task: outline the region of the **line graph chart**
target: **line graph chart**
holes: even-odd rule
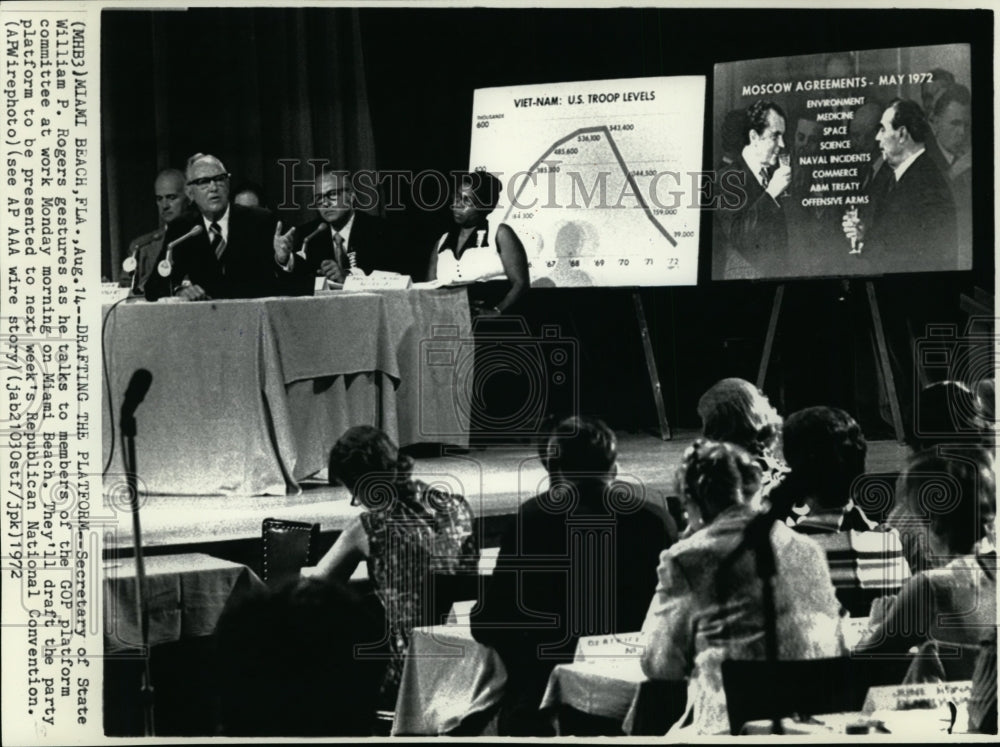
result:
[[[697,174],[700,170],[705,78],[699,77],[633,79],[476,90],[469,168],[491,171],[506,185],[502,203],[490,219],[507,223],[519,234],[528,252],[533,285],[555,287],[602,285],[684,285],[696,283],[698,242]]]

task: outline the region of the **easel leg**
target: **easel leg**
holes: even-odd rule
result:
[[[776,289],[771,312],[768,328],[766,334],[763,350],[756,383],[758,390],[763,391],[770,359],[772,352],[776,329],[784,294],[785,288],[785,284],[779,284]]]
[[[635,290],[632,294],[638,327],[640,332],[647,370],[654,398],[660,433],[662,440],[668,440],[672,437],[666,416],[661,386],[641,297],[639,291]]]
[[[882,321],[872,281],[868,280],[866,284],[867,293],[876,340],[882,377],[886,391],[888,396],[896,439],[900,442],[904,441],[904,431],[900,407],[895,382],[890,363]]]

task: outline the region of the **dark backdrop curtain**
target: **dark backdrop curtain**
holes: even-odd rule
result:
[[[104,11],[102,18],[102,138],[105,187],[102,274],[116,278],[130,241],[158,226],[152,185],[158,170],[171,166],[183,169],[187,158],[198,151],[217,155],[233,175],[233,183],[248,179],[263,186],[269,207],[295,202],[300,208],[281,216],[296,223],[305,218],[312,190],[298,187],[289,200],[284,193],[287,179],[309,180],[312,173],[306,159],[329,159],[337,169],[376,168],[358,9],[251,9],[217,8],[170,12]],[[301,159],[301,167],[287,173],[278,162],[283,159]]]

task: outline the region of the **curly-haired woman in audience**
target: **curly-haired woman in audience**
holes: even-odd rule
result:
[[[383,431],[370,426],[357,426],[347,430],[334,446],[329,457],[329,478],[332,484],[339,479],[352,493],[354,506],[360,503],[366,510],[352,520],[315,568],[304,568],[303,576],[348,580],[360,562],[367,559],[369,576],[385,609],[391,655],[382,689],[382,706],[393,710],[402,669],[403,657],[413,627],[433,623],[425,609],[431,607],[431,573],[454,574],[464,571],[474,572],[478,563],[478,546],[472,530],[472,511],[461,495],[443,493],[412,477],[412,459],[399,455],[397,447]]]
[[[729,725],[721,676],[721,661],[728,659],[765,659],[762,589],[752,552],[734,553],[756,513],[747,503],[760,489],[760,468],[746,451],[733,444],[697,441],[685,454],[677,479],[697,531],[662,553],[658,569],[659,583],[643,626],[645,648],[641,665],[648,678],[672,680],[689,678],[687,711],[675,728],[688,733],[713,734],[728,733]],[[844,652],[838,605],[823,552],[815,543],[777,521],[768,535],[776,560],[775,605],[780,659],[801,659],[837,656]]]
[[[762,497],[766,498],[767,494],[782,478],[787,471],[783,462],[774,454],[782,428],[782,418],[756,386],[745,380],[733,377],[720,380],[705,392],[699,400],[697,410],[702,422],[702,435],[711,440],[731,443],[739,446],[751,454],[761,469]]]
[[[862,644],[862,650],[883,653],[901,653],[928,640],[965,644],[979,644],[996,625],[996,552],[977,553],[982,542],[994,529],[996,502],[995,475],[990,467],[974,456],[944,456],[925,451],[909,466],[902,482],[909,501],[920,513],[912,517],[926,534],[928,557],[932,568],[916,574],[907,581],[881,620],[873,621],[872,632]]]

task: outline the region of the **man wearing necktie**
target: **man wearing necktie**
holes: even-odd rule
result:
[[[757,100],[746,112],[743,129],[743,149],[734,162],[720,173],[721,203],[715,215],[713,279],[756,278],[779,274],[792,274],[787,265],[787,232],[786,217],[780,198],[790,186],[792,170],[789,164],[779,164],[779,156],[785,149],[785,113],[775,102]]]
[[[349,274],[369,274],[374,270],[399,271],[395,239],[383,220],[357,209],[357,201],[352,174],[325,168],[316,177],[313,204],[317,210],[318,218],[283,233],[280,222],[274,238],[274,248],[278,262],[293,279],[294,294],[308,295],[313,292],[316,277],[323,277],[334,283],[343,283]]]
[[[896,99],[884,110],[876,138],[886,165],[885,176],[874,179],[869,189],[869,203],[860,214],[847,213],[841,226],[851,245],[861,249],[873,272],[905,272],[959,269],[958,260],[955,205],[949,186],[930,156],[925,145],[932,131],[919,105],[913,101]]]
[[[188,160],[185,192],[197,209],[197,213],[174,220],[167,229],[157,269],[146,283],[146,298],[152,301],[165,296],[173,296],[186,300],[262,297],[279,294],[277,258],[272,243],[276,221],[270,211],[230,204],[230,175],[220,160],[213,155],[197,154]]]

